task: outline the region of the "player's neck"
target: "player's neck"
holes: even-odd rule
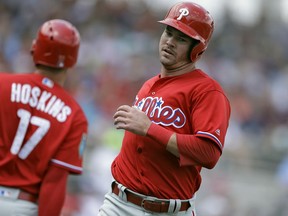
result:
[[[182,65],[181,67],[173,68],[168,68],[162,65],[161,70],[161,77],[164,78],[162,77],[176,76],[188,73],[194,70],[195,70],[196,67],[194,63],[189,63],[191,64]]]
[[[36,74],[40,74],[50,79],[61,86],[64,86],[64,82],[65,84],[67,70],[49,70],[41,68],[37,68],[35,72]]]

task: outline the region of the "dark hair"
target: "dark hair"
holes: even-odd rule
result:
[[[191,43],[188,54],[188,59],[191,59],[191,53],[194,47],[198,45],[200,42],[201,41],[191,38],[192,43]]]

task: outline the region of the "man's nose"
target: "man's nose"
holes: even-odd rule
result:
[[[175,45],[175,38],[173,37],[169,37],[166,42],[166,44],[172,47],[176,46]]]

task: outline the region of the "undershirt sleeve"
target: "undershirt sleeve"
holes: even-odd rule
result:
[[[54,166],[50,166],[42,182],[39,197],[38,203],[39,209],[38,215],[43,216],[60,215],[61,210],[63,206],[65,200],[66,186],[68,175],[68,171],[59,168]]]
[[[177,144],[180,157],[180,166],[199,165],[206,168],[211,169],[215,166],[218,161],[220,157],[222,152],[216,144],[212,140],[205,138],[195,136],[191,135],[178,134],[176,135],[177,139]]]
[[[177,140],[177,145],[180,156],[179,159],[179,166],[201,166],[206,168],[211,169],[215,166],[221,155],[221,151],[217,145],[211,140],[206,138],[198,137],[192,135],[180,134],[176,134]],[[147,136],[155,140],[162,145],[166,146],[170,138],[174,132],[171,131],[159,125],[152,123],[148,129]]]

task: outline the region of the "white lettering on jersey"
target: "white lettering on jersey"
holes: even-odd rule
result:
[[[29,103],[30,106],[34,108],[37,106],[38,100],[39,95],[40,97],[41,91],[39,87],[34,87],[33,89],[32,87],[31,93],[31,97]]]
[[[188,16],[189,14],[189,12],[187,8],[182,8],[178,11],[180,12],[179,18],[178,16],[177,20],[181,20],[183,16]]]
[[[36,108],[36,109],[48,114],[55,118],[60,122],[65,122],[68,116],[72,113],[72,109],[68,106],[59,98],[56,97],[58,96],[53,95],[49,92],[45,91],[41,91],[40,87],[34,86],[33,88],[30,84],[25,84],[13,83],[11,87],[11,102],[13,102],[25,104],[29,104],[32,108]]]
[[[14,136],[13,142],[11,146],[10,151],[13,155],[18,155],[22,160],[26,159],[33,150],[40,142],[42,139],[47,133],[49,129],[51,124],[49,120],[41,118],[42,117],[32,116],[32,115],[29,111],[20,108],[17,112],[17,116],[18,116],[20,120],[18,126],[15,137]],[[26,135],[28,128],[30,124],[36,126],[37,128],[32,135],[28,140],[25,140]]]
[[[46,91],[43,91],[39,99],[36,109],[42,111],[46,110],[45,109],[47,100],[51,97],[51,93]]]
[[[164,102],[162,98],[163,97],[148,97],[144,98],[140,101],[138,101],[138,97],[136,95],[136,101],[135,99],[134,106],[136,107],[140,110],[146,113],[146,114],[154,123],[159,124],[166,126],[173,126],[177,128],[181,128],[185,125],[186,121],[186,117],[183,111],[179,108],[174,109],[170,106],[164,106]]]
[[[20,95],[21,89],[21,84],[17,84],[13,83],[11,87],[11,101],[14,102],[20,102],[20,98],[21,94]]]

